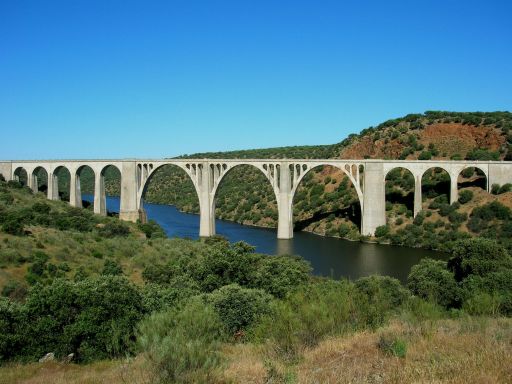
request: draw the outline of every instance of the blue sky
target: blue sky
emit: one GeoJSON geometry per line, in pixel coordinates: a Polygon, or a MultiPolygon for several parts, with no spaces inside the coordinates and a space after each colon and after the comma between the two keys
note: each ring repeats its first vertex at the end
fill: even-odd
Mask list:
{"type": "Polygon", "coordinates": [[[0,1],[0,159],[165,157],[186,153],[291,145],[326,144],[339,142],[349,134],[391,118],[427,110],[488,111],[512,109],[512,1],[242,1],[40,1],[0,1]]]}

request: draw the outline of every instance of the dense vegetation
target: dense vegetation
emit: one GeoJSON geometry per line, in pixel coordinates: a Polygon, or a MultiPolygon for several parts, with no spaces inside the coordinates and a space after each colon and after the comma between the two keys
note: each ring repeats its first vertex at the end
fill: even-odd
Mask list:
{"type": "MultiPolygon", "coordinates": [[[[166,239],[156,224],[125,224],[116,219],[96,216],[84,209],[74,209],[61,202],[46,201],[42,194],[35,195],[15,182],[0,182],[0,284],[3,296],[0,300],[0,361],[33,361],[48,352],[54,352],[59,358],[73,352],[78,362],[140,354],[148,363],[152,382],[215,382],[225,363],[224,347],[231,345],[253,345],[265,351],[268,379],[274,382],[286,382],[286,376],[277,367],[282,365],[293,368],[309,350],[328,338],[379,329],[393,319],[415,319],[420,322],[446,318],[465,319],[469,316],[510,316],[512,312],[512,258],[506,249],[490,239],[467,239],[454,243],[451,259],[447,262],[424,260],[412,269],[407,286],[392,278],[377,276],[366,277],[353,282],[312,277],[308,264],[298,257],[273,257],[255,253],[254,248],[242,242],[231,244],[219,237],[201,241],[166,239]]],[[[381,336],[379,347],[383,353],[405,358],[409,339],[403,335],[392,332],[381,336]]],[[[493,208],[496,218],[504,213],[493,208]]]]}

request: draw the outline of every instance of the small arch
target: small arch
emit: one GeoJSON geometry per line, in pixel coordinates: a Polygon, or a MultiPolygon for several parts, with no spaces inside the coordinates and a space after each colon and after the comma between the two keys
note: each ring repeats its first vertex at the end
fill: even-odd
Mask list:
{"type": "Polygon", "coordinates": [[[423,205],[425,208],[425,201],[430,205],[430,201],[435,200],[440,203],[450,203],[450,198],[451,178],[449,172],[445,169],[441,167],[431,167],[424,171],[421,178],[421,185],[423,205]]]}
{"type": "Polygon", "coordinates": [[[94,207],[94,200],[96,176],[93,168],[88,165],[83,165],[78,167],[76,171],[76,182],[77,198],[79,205],[81,204],[84,208],[93,209],[94,207]]]}
{"type": "Polygon", "coordinates": [[[21,183],[20,184],[24,186],[28,186],[28,174],[27,170],[23,167],[20,166],[15,169],[13,173],[14,177],[14,180],[16,180],[21,183]]]}
{"type": "Polygon", "coordinates": [[[39,192],[47,193],[48,189],[48,174],[47,170],[43,167],[39,166],[34,169],[32,173],[34,182],[35,184],[33,189],[39,192]]]}
{"type": "Polygon", "coordinates": [[[484,191],[488,191],[488,181],[487,177],[485,173],[481,168],[473,166],[468,166],[463,169],[458,175],[457,180],[457,189],[459,190],[469,188],[474,190],[483,189],[484,191]]]}
{"type": "Polygon", "coordinates": [[[398,226],[404,225],[410,222],[414,215],[414,204],[415,182],[415,178],[413,174],[408,168],[402,167],[397,167],[388,171],[385,177],[385,196],[386,218],[386,223],[393,223],[398,226]]]}
{"type": "Polygon", "coordinates": [[[106,207],[107,215],[112,216],[118,216],[120,209],[121,180],[122,175],[120,170],[117,166],[112,164],[108,164],[102,168],[100,173],[103,180],[103,184],[105,193],[106,201],[106,207]]]}
{"type": "Polygon", "coordinates": [[[362,214],[360,196],[350,177],[351,167],[347,164],[341,167],[323,164],[310,167],[302,176],[293,193],[292,201],[294,230],[297,231],[307,229],[333,236],[349,237],[353,234],[361,232],[362,214]],[[303,213],[300,217],[299,212],[303,213]]]}
{"type": "MultiPolygon", "coordinates": [[[[56,188],[55,192],[55,198],[58,198],[59,200],[68,201],[69,203],[70,197],[70,184],[71,174],[68,168],[62,165],[55,167],[52,175],[55,181],[54,184],[54,188],[56,188]]],[[[48,181],[50,184],[51,180],[48,181]]]]}

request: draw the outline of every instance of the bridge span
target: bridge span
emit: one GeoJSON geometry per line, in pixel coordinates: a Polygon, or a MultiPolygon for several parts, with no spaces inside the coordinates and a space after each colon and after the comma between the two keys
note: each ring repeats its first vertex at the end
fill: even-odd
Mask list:
{"type": "Polygon", "coordinates": [[[494,184],[512,183],[512,162],[494,161],[463,161],[377,160],[311,159],[122,159],[118,160],[42,160],[0,161],[0,173],[8,180],[18,179],[21,170],[26,172],[28,186],[37,192],[37,173],[42,167],[48,175],[47,197],[54,200],[58,199],[58,172],[62,167],[70,172],[70,205],[80,207],[82,202],[79,171],[88,165],[95,174],[94,213],[106,215],[106,200],[104,179],[105,169],[110,166],[116,167],[121,173],[120,219],[134,221],[144,216],[143,198],[148,182],[157,169],[165,165],[174,165],[184,170],[191,180],[199,199],[200,211],[200,236],[205,237],[215,235],[215,203],[217,190],[221,181],[232,169],[242,165],[250,165],[262,172],[273,188],[278,208],[278,238],[288,239],[293,237],[293,198],[300,182],[309,171],[318,166],[331,166],[340,170],[350,179],[357,193],[361,209],[361,234],[366,235],[373,235],[377,227],[386,224],[385,203],[385,177],[394,168],[403,168],[411,172],[415,181],[414,204],[414,216],[420,211],[422,199],[421,180],[424,173],[431,168],[441,168],[450,175],[450,204],[458,199],[457,182],[458,176],[465,168],[476,167],[486,175],[487,191],[494,184]]]}

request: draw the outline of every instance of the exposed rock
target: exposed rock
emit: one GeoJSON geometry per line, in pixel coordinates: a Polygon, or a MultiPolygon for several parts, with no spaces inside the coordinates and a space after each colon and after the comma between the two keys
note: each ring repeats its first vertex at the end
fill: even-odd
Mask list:
{"type": "Polygon", "coordinates": [[[48,353],[41,358],[39,359],[39,363],[44,363],[46,362],[55,360],[55,356],[54,353],[50,352],[51,353],[48,353]]]}
{"type": "Polygon", "coordinates": [[[74,357],[74,353],[71,353],[67,355],[63,360],[64,363],[71,363],[73,361],[74,357]]]}

